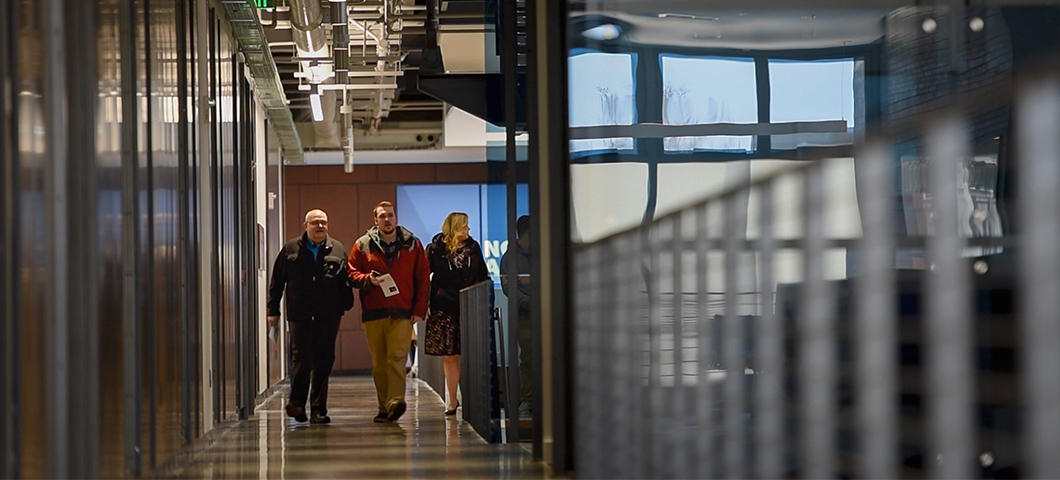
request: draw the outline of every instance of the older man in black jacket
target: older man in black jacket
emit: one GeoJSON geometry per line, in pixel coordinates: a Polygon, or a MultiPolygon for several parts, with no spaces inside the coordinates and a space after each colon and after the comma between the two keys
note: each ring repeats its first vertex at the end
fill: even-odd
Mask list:
{"type": "Polygon", "coordinates": [[[280,300],[286,289],[288,320],[293,341],[292,359],[294,369],[286,413],[299,422],[330,423],[327,408],[328,379],[334,364],[336,339],[342,315],[353,306],[354,298],[346,270],[347,252],[342,244],[329,236],[327,214],[317,208],[305,214],[305,233],[287,242],[275,260],[268,295],[268,321],[271,327],[277,325],[280,318],[280,300]],[[311,416],[307,417],[305,407],[311,385],[311,416]]]}

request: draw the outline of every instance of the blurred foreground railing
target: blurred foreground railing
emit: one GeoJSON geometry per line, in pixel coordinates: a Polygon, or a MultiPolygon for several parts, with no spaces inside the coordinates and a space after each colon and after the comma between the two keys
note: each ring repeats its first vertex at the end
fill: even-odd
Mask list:
{"type": "Polygon", "coordinates": [[[495,333],[496,329],[491,303],[492,281],[487,280],[460,291],[461,372],[460,387],[463,402],[462,415],[485,440],[491,443],[501,442],[500,420],[499,381],[495,333]]]}
{"type": "Polygon", "coordinates": [[[584,478],[977,477],[1060,477],[1060,237],[1060,79],[1049,77],[1026,83],[1013,100],[1012,132],[984,139],[974,117],[956,105],[923,122],[914,136],[878,136],[855,149],[854,158],[821,159],[758,175],[748,166],[748,182],[643,226],[576,249],[574,256],[575,436],[577,474],[584,478]]]}

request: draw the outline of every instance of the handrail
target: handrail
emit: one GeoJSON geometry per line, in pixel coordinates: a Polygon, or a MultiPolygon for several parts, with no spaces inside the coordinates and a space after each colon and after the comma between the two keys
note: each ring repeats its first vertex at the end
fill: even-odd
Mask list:
{"type": "Polygon", "coordinates": [[[736,185],[688,207],[574,249],[573,300],[575,459],[582,477],[805,477],[990,476],[1017,472],[1044,477],[1060,475],[1060,461],[1051,451],[1059,440],[1055,398],[1060,382],[1055,370],[1060,329],[1055,317],[1060,283],[1060,191],[1055,184],[1060,176],[1060,71],[1038,77],[1028,75],[1012,100],[1012,127],[1000,130],[973,110],[954,104],[915,126],[919,145],[911,151],[907,136],[876,132],[854,149],[854,158],[814,160],[736,185]],[[1001,140],[992,154],[985,139],[1001,140]]]}
{"type": "Polygon", "coordinates": [[[499,419],[500,415],[499,386],[496,356],[495,324],[491,305],[492,281],[487,280],[460,290],[461,375],[460,384],[463,405],[462,412],[463,418],[468,421],[476,432],[490,443],[497,443],[501,440],[499,419]]]}

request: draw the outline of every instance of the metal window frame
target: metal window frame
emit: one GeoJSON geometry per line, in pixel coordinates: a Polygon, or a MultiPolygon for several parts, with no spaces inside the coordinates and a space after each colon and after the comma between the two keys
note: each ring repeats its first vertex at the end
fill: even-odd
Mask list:
{"type": "Polygon", "coordinates": [[[16,231],[19,214],[17,188],[18,184],[19,153],[16,116],[18,109],[16,92],[11,87],[18,78],[16,56],[18,39],[16,24],[18,2],[5,2],[0,8],[0,45],[0,104],[0,117],[5,128],[0,133],[0,158],[6,159],[0,165],[0,293],[2,300],[0,308],[0,376],[0,476],[7,478],[21,478],[21,434],[20,415],[14,414],[20,410],[21,337],[19,325],[20,297],[20,284],[16,266],[19,243],[16,231]]]}
{"type": "Polygon", "coordinates": [[[44,234],[51,246],[44,260],[50,289],[45,300],[44,333],[44,360],[49,376],[45,383],[45,406],[49,416],[43,427],[49,456],[43,475],[52,477],[99,476],[99,442],[85,440],[99,437],[99,284],[99,248],[96,194],[96,82],[75,82],[67,72],[76,71],[85,78],[96,79],[96,50],[81,47],[96,44],[96,4],[89,2],[70,4],[54,0],[41,3],[41,24],[35,25],[43,31],[45,125],[44,201],[45,205],[44,234]],[[76,257],[80,262],[67,262],[76,257]]]}
{"type": "MultiPolygon", "coordinates": [[[[153,471],[157,465],[157,417],[158,391],[156,323],[153,319],[156,293],[155,282],[155,256],[153,252],[156,245],[154,220],[147,220],[144,228],[146,251],[143,255],[143,277],[137,282],[143,293],[142,305],[143,335],[141,348],[146,360],[145,373],[147,405],[145,413],[147,418],[146,430],[146,471],[153,471]]],[[[146,107],[144,112],[147,126],[144,130],[144,182],[146,219],[155,219],[154,149],[154,110],[151,106],[152,91],[151,84],[152,80],[151,61],[143,61],[144,77],[143,93],[146,107]]],[[[151,51],[154,47],[151,38],[151,0],[141,0],[143,4],[143,50],[145,59],[153,58],[151,51]]]]}
{"type": "MultiPolygon", "coordinates": [[[[122,305],[123,377],[124,441],[124,463],[126,471],[133,476],[139,476],[143,474],[142,435],[142,373],[141,362],[143,345],[139,319],[143,306],[141,299],[142,289],[137,281],[140,266],[139,237],[140,228],[139,191],[138,122],[129,120],[138,118],[137,61],[122,61],[120,65],[122,110],[121,137],[122,205],[122,259],[123,281],[122,305]]],[[[134,2],[120,2],[119,7],[119,46],[121,59],[137,59],[136,10],[134,2]]]]}
{"type": "Polygon", "coordinates": [[[795,129],[806,132],[830,130],[833,122],[770,123],[769,116],[771,103],[769,65],[770,60],[810,61],[849,58],[865,63],[865,124],[878,122],[881,113],[879,82],[876,78],[880,73],[882,44],[878,42],[859,46],[797,50],[774,50],[748,51],[725,49],[696,49],[688,47],[665,47],[650,45],[616,45],[590,41],[578,36],[579,43],[570,47],[605,53],[629,53],[639,58],[634,73],[636,119],[641,123],[629,126],[593,127],[571,127],[567,133],[570,138],[595,138],[606,134],[606,130],[620,130],[638,137],[634,152],[606,152],[568,157],[571,164],[624,163],[645,163],[648,167],[648,200],[643,221],[649,222],[655,215],[658,193],[658,172],[660,164],[746,161],[756,159],[778,159],[803,160],[825,156],[854,156],[854,145],[846,145],[773,150],[771,136],[795,129]],[[727,124],[674,126],[662,124],[662,69],[658,61],[664,54],[694,57],[727,57],[753,60],[755,64],[756,90],[759,123],[755,125],[737,125],[727,124]],[[746,131],[757,132],[754,150],[748,153],[712,152],[666,153],[661,132],[667,129],[701,131],[705,134],[735,134],[746,131]]]}

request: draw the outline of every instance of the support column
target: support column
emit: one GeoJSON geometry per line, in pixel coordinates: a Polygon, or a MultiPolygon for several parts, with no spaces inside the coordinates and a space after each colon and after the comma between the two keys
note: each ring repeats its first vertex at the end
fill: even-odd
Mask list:
{"type": "Polygon", "coordinates": [[[44,322],[44,350],[46,370],[44,430],[49,457],[45,465],[45,477],[99,477],[99,442],[85,439],[99,439],[99,266],[96,178],[95,105],[97,94],[95,48],[83,48],[96,43],[95,3],[50,0],[42,4],[41,28],[44,33],[44,117],[45,135],[44,196],[45,207],[44,229],[46,281],[52,287],[46,298],[44,322]]]}
{"type": "Polygon", "coordinates": [[[542,425],[542,449],[535,448],[535,457],[540,452],[545,462],[552,465],[553,474],[560,476],[573,469],[572,405],[570,401],[573,361],[570,345],[572,341],[571,317],[570,180],[568,143],[567,55],[567,2],[563,0],[534,0],[528,3],[529,88],[528,125],[531,168],[530,191],[532,245],[531,249],[532,303],[531,318],[535,325],[534,339],[535,377],[541,379],[540,398],[535,398],[535,425],[542,425]]]}

